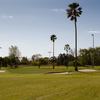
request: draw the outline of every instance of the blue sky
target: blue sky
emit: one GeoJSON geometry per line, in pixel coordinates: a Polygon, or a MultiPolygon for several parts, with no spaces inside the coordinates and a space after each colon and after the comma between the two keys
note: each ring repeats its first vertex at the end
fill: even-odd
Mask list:
{"type": "Polygon", "coordinates": [[[59,53],[64,53],[64,47],[65,43],[70,45],[73,50],[74,48],[74,23],[67,19],[67,16],[65,11],[69,3],[75,2],[79,2],[81,7],[83,8],[83,12],[82,16],[78,19],[78,49],[83,48],[88,48],[92,46],[92,38],[91,33],[95,33],[95,46],[100,46],[100,38],[99,40],[100,34],[100,20],[99,22],[100,15],[99,10],[100,8],[99,3],[100,5],[100,0],[0,0],[0,45],[3,49],[0,49],[0,56],[8,56],[9,50],[10,45],[14,45],[18,46],[22,56],[26,56],[29,58],[34,54],[40,54],[44,56],[49,56],[48,51],[52,51],[52,42],[50,41],[50,37],[53,33],[57,35],[57,39],[55,43],[55,53],[56,57],[59,53]]]}

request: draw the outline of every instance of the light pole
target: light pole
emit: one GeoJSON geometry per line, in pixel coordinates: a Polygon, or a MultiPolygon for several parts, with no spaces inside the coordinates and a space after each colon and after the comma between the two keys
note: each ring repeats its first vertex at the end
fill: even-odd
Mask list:
{"type": "Polygon", "coordinates": [[[92,65],[94,68],[94,34],[91,34],[91,35],[93,39],[93,46],[92,49],[93,47],[92,58],[92,65]]]}
{"type": "Polygon", "coordinates": [[[53,52],[49,51],[48,54],[49,52],[49,59],[51,57],[51,53],[53,52]]]}
{"type": "Polygon", "coordinates": [[[91,35],[93,38],[93,49],[94,47],[94,34],[91,34],[91,35]]]}

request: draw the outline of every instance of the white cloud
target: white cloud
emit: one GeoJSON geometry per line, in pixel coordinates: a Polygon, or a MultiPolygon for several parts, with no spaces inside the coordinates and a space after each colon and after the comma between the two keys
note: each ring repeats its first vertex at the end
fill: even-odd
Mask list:
{"type": "Polygon", "coordinates": [[[4,19],[13,19],[15,17],[11,15],[2,15],[1,18],[4,19]]]}
{"type": "Polygon", "coordinates": [[[94,33],[92,34],[99,33],[100,35],[100,31],[87,31],[90,33],[94,33]]]}
{"type": "Polygon", "coordinates": [[[6,16],[4,15],[2,15],[1,18],[6,19],[6,16]]]}
{"type": "Polygon", "coordinates": [[[66,12],[66,10],[64,9],[58,9],[54,8],[56,9],[51,9],[51,11],[56,12],[66,12]]]}
{"type": "Polygon", "coordinates": [[[13,16],[8,16],[9,19],[13,19],[13,16]]]}

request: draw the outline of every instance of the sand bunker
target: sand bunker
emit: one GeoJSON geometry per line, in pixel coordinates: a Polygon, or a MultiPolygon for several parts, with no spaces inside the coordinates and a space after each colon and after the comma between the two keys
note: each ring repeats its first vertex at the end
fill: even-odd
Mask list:
{"type": "Polygon", "coordinates": [[[0,70],[0,73],[4,73],[6,71],[4,70],[0,70]]]}
{"type": "Polygon", "coordinates": [[[91,69],[82,69],[84,70],[79,70],[79,72],[95,72],[97,70],[91,69]]]}
{"type": "Polygon", "coordinates": [[[49,74],[71,74],[71,72],[48,72],[50,73],[46,73],[49,74]]]}
{"type": "MultiPolygon", "coordinates": [[[[90,69],[83,69],[79,70],[79,72],[96,72],[98,70],[90,69]]],[[[72,72],[49,72],[51,73],[47,73],[50,74],[72,74],[72,72]]],[[[74,72],[73,71],[73,73],[74,73],[74,72]]]]}

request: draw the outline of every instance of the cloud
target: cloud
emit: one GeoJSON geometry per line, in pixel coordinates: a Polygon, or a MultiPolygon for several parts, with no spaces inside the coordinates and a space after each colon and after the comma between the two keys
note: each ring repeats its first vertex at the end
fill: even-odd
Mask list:
{"type": "Polygon", "coordinates": [[[56,9],[51,9],[51,11],[56,12],[65,12],[67,10],[63,9],[59,9],[55,8],[56,9]]]}
{"type": "Polygon", "coordinates": [[[13,19],[13,16],[8,16],[9,19],[13,19]]]}
{"type": "Polygon", "coordinates": [[[4,19],[13,19],[15,17],[11,15],[2,15],[1,18],[4,19]]]}
{"type": "Polygon", "coordinates": [[[100,34],[100,31],[89,31],[87,32],[92,34],[95,33],[93,34],[98,33],[100,34]]]}

